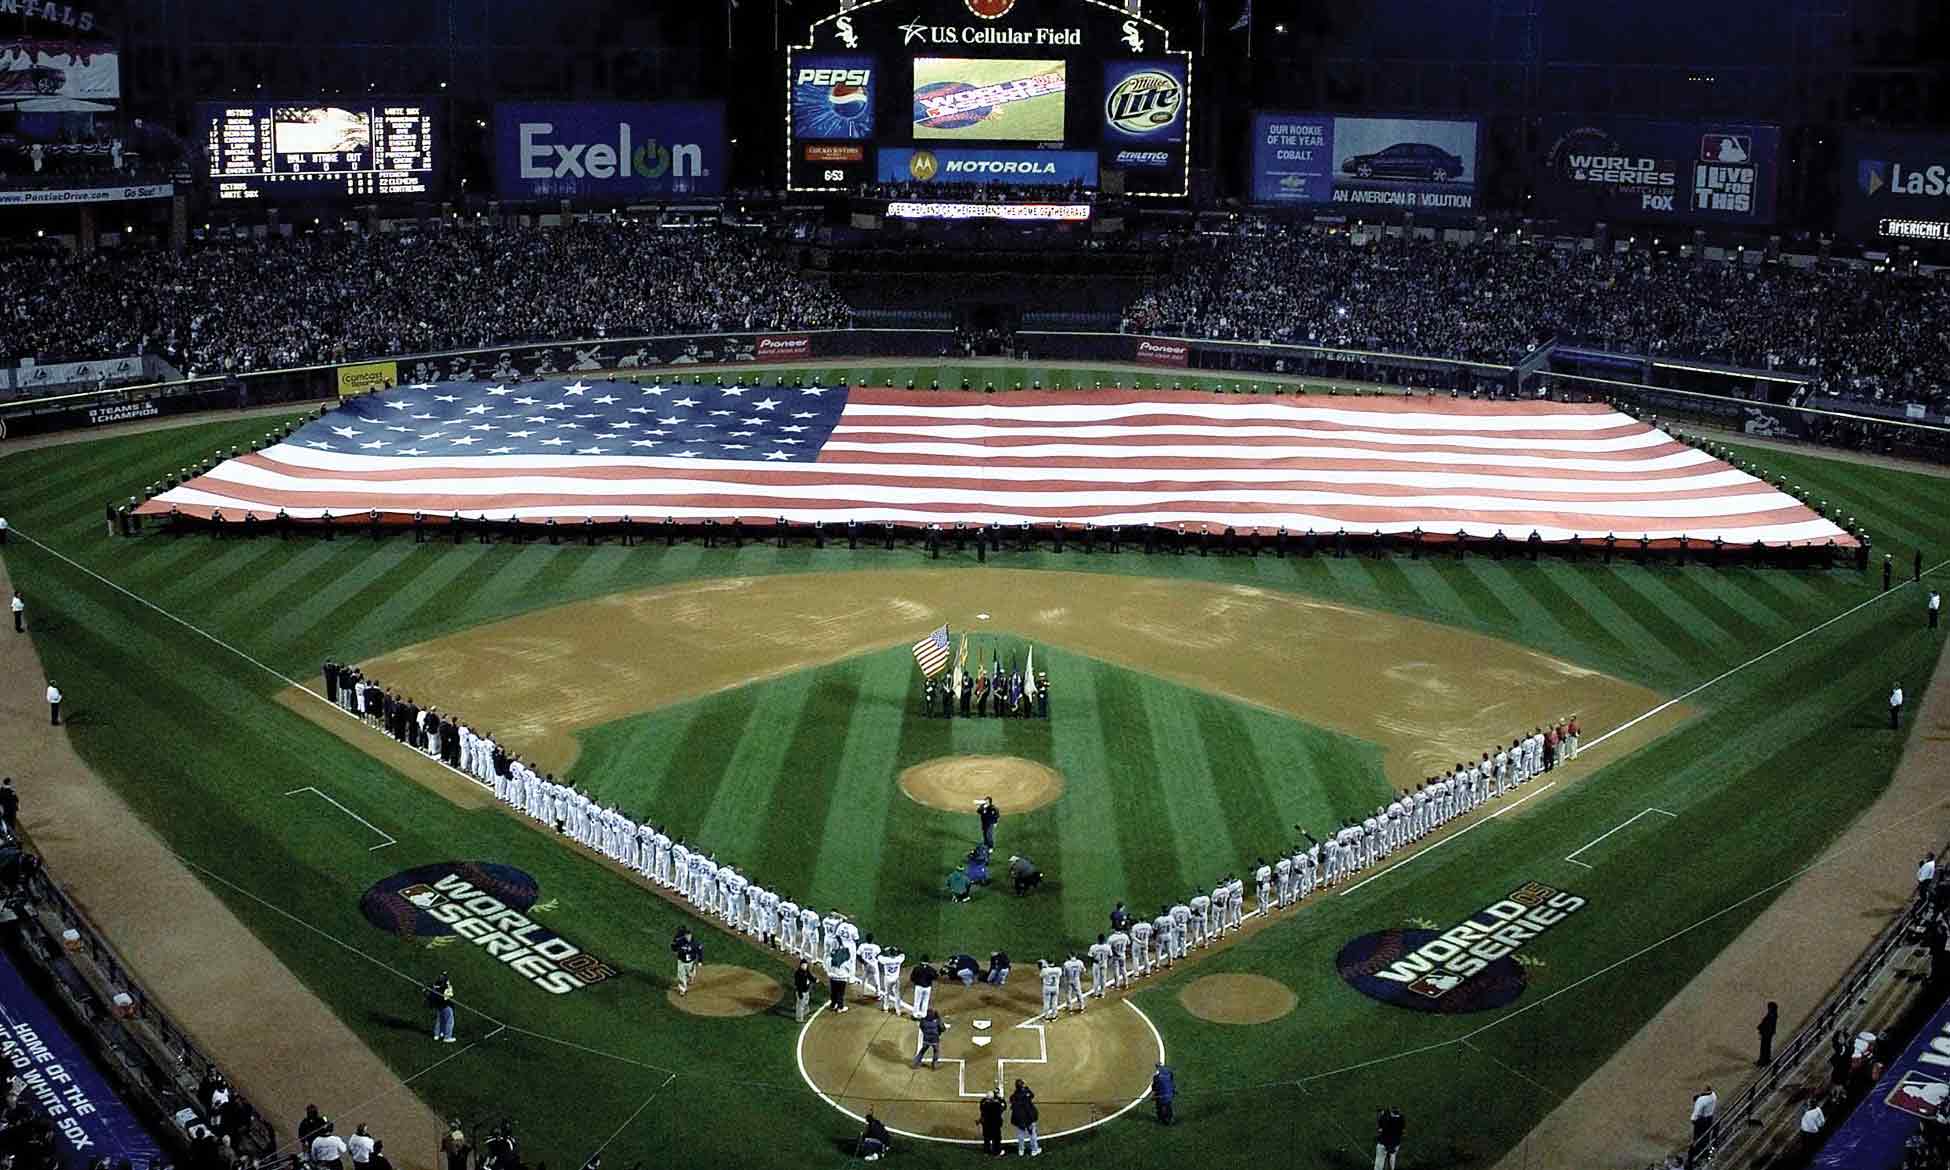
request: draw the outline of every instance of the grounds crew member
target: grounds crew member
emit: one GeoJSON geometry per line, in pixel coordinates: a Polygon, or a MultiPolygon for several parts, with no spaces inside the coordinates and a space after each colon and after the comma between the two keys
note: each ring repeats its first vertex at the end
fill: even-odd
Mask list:
{"type": "Polygon", "coordinates": [[[807,959],[801,958],[795,969],[793,980],[795,995],[795,1021],[803,1023],[808,1015],[811,991],[814,983],[807,959]]]}
{"type": "MultiPolygon", "coordinates": [[[[1927,603],[1927,624],[1929,629],[1936,629],[1938,626],[1941,604],[1940,592],[1932,590],[1929,595],[1927,603]]],[[[16,617],[18,627],[18,611],[16,617]]]]}
{"type": "MultiPolygon", "coordinates": [[[[1904,696],[1900,683],[1892,684],[1892,690],[1888,699],[1889,713],[1889,725],[1892,730],[1898,729],[1901,711],[1904,701],[1904,696]]],[[[58,723],[58,698],[51,698],[51,702],[56,702],[56,718],[54,722],[58,723]]],[[[56,695],[51,684],[50,695],[56,695]]]]}
{"type": "Polygon", "coordinates": [[[51,678],[46,687],[45,697],[50,709],[51,726],[57,726],[61,725],[60,712],[60,706],[64,696],[51,678]]]}
{"type": "Polygon", "coordinates": [[[1174,1123],[1175,1072],[1162,1061],[1156,1063],[1151,1085],[1157,1119],[1161,1125],[1170,1125],[1174,1123]]]}
{"type": "Polygon", "coordinates": [[[1403,1139],[1405,1128],[1405,1118],[1398,1108],[1390,1106],[1378,1115],[1376,1126],[1375,1170],[1396,1170],[1398,1151],[1403,1139]]]}
{"type": "MultiPolygon", "coordinates": [[[[19,591],[15,590],[12,596],[10,606],[13,617],[14,629],[16,633],[24,633],[24,615],[25,605],[24,600],[19,591]]],[[[1934,616],[1931,623],[1934,625],[1934,616]]]]}
{"type": "Polygon", "coordinates": [[[433,984],[427,986],[425,996],[427,1006],[434,1011],[433,1039],[443,1042],[452,1043],[456,1040],[453,1034],[455,1018],[453,985],[446,972],[442,972],[433,984]]]}
{"type": "Polygon", "coordinates": [[[680,995],[687,995],[690,982],[695,975],[702,956],[702,947],[687,928],[681,926],[670,945],[677,967],[677,990],[680,995]]]}

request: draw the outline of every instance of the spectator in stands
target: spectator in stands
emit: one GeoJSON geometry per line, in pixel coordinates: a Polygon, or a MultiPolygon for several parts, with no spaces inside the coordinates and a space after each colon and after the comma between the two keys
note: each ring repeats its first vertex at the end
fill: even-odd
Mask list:
{"type": "Polygon", "coordinates": [[[385,1154],[383,1140],[374,1141],[370,1162],[369,1170],[394,1170],[393,1165],[385,1154]]]}
{"type": "Polygon", "coordinates": [[[130,247],[72,259],[61,248],[37,244],[14,250],[0,266],[0,305],[9,306],[7,328],[0,331],[0,366],[33,356],[42,362],[154,353],[190,373],[244,372],[345,359],[561,339],[816,328],[846,324],[848,310],[825,286],[797,278],[759,235],[725,228],[669,232],[624,220],[553,228],[448,227],[374,236],[332,232],[253,241],[211,241],[180,252],[130,247]]]}
{"type": "Polygon", "coordinates": [[[442,1137],[440,1143],[440,1150],[445,1163],[445,1170],[469,1170],[469,1158],[472,1151],[472,1147],[460,1125],[458,1118],[449,1120],[447,1131],[442,1137]]]}
{"type": "Polygon", "coordinates": [[[18,836],[18,820],[19,798],[11,777],[0,779],[0,832],[9,837],[18,836]]]}

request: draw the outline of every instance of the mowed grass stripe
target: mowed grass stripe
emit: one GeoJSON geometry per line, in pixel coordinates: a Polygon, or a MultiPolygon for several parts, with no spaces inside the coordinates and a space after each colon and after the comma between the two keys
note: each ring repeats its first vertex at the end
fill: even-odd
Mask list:
{"type": "MultiPolygon", "coordinates": [[[[817,829],[832,820],[835,796],[844,773],[844,746],[851,725],[871,700],[866,690],[869,659],[837,664],[816,673],[785,745],[783,771],[763,803],[750,854],[765,859],[766,872],[760,877],[784,897],[796,899],[812,884],[823,840],[817,829]]],[[[864,841],[842,840],[839,848],[858,854],[864,852],[864,841]]],[[[894,794],[877,793],[882,811],[894,794]]],[[[850,827],[860,819],[851,816],[842,823],[850,827]]],[[[846,809],[849,814],[869,809],[846,809]]]]}
{"type": "MultiPolygon", "coordinates": [[[[1244,867],[1257,856],[1269,856],[1283,847],[1290,832],[1270,791],[1275,781],[1271,762],[1262,755],[1252,725],[1275,717],[1204,693],[1192,698],[1190,712],[1224,819],[1238,836],[1233,851],[1223,856],[1222,865],[1244,867]]],[[[1251,886],[1251,875],[1240,873],[1251,886]]]]}
{"type": "Polygon", "coordinates": [[[436,565],[435,559],[411,556],[411,550],[391,545],[383,551],[373,553],[359,567],[359,571],[344,577],[315,601],[290,613],[271,633],[281,651],[290,644],[327,642],[343,644],[347,630],[375,609],[401,596],[411,596],[418,580],[436,565]]]}
{"type": "Polygon", "coordinates": [[[1606,662],[1637,665],[1640,657],[1637,648],[1628,643],[1575,599],[1561,583],[1565,577],[1577,574],[1581,570],[1568,566],[1527,566],[1528,571],[1508,572],[1509,583],[1528,599],[1528,609],[1555,627],[1556,635],[1549,640],[1558,655],[1567,655],[1580,645],[1588,648],[1606,662]]]}
{"type": "MultiPolygon", "coordinates": [[[[1613,597],[1615,586],[1608,587],[1603,574],[1597,575],[1577,575],[1564,578],[1564,592],[1596,621],[1606,626],[1616,638],[1633,647],[1640,670],[1657,679],[1661,686],[1671,687],[1676,681],[1699,676],[1699,666],[1680,650],[1664,642],[1613,597]]],[[[1635,596],[1629,588],[1622,593],[1635,596]]]]}
{"type": "MultiPolygon", "coordinates": [[[[813,853],[811,884],[804,895],[822,908],[857,891],[877,889],[877,869],[882,863],[880,844],[886,838],[895,806],[907,802],[894,781],[900,769],[900,743],[913,666],[904,649],[895,649],[861,660],[858,697],[846,719],[837,777],[823,822],[808,822],[801,830],[810,837],[796,847],[813,853]]],[[[860,894],[859,913],[870,913],[878,909],[869,894],[860,894]]]]}
{"type": "MultiPolygon", "coordinates": [[[[759,694],[744,735],[739,736],[699,828],[699,838],[744,858],[751,858],[760,833],[764,810],[773,792],[798,782],[788,752],[793,738],[788,732],[799,725],[814,687],[825,671],[800,672],[759,688],[759,694]]],[[[850,714],[851,702],[843,704],[850,714]]]]}
{"type": "Polygon", "coordinates": [[[1168,811],[1181,867],[1194,882],[1210,884],[1215,876],[1214,867],[1229,865],[1240,854],[1233,841],[1227,810],[1221,803],[1211,759],[1205,754],[1197,723],[1183,701],[1184,693],[1153,684],[1147,679],[1137,686],[1145,726],[1130,731],[1137,736],[1149,736],[1162,783],[1169,793],[1168,811]]]}
{"type": "MultiPolygon", "coordinates": [[[[1098,711],[1095,664],[1086,658],[1051,651],[1051,678],[1063,680],[1061,689],[1052,691],[1051,763],[1065,778],[1066,789],[1054,812],[1061,835],[1082,845],[1071,856],[1089,861],[1097,890],[1106,898],[1132,897],[1135,881],[1158,881],[1155,837],[1130,839],[1131,819],[1127,814],[1133,798],[1150,790],[1125,790],[1110,764],[1104,730],[1089,713],[1098,711]]],[[[1109,903],[1092,916],[1092,897],[1067,898],[1065,925],[1070,935],[1088,934],[1109,903]]]]}
{"type": "Polygon", "coordinates": [[[1059,700],[1096,715],[1094,722],[1080,726],[1078,735],[1059,738],[1058,766],[1072,775],[1071,784],[1089,783],[1092,776],[1108,795],[1110,810],[1099,834],[1115,837],[1123,869],[1114,888],[1132,899],[1162,883],[1176,895],[1190,883],[1184,855],[1173,847],[1170,802],[1150,739],[1136,732],[1144,713],[1139,698],[1124,681],[1126,674],[1103,663],[1085,660],[1065,676],[1059,700]]]}
{"type": "Polygon", "coordinates": [[[343,655],[354,658],[363,657],[368,650],[381,646],[388,632],[395,629],[428,598],[448,595],[457,582],[477,566],[489,550],[477,546],[474,550],[436,557],[421,557],[414,553],[411,559],[423,562],[425,567],[409,588],[402,588],[347,624],[336,636],[343,655]]]}
{"type": "Polygon", "coordinates": [[[706,848],[718,847],[702,836],[706,816],[743,737],[753,729],[752,722],[759,698],[756,687],[746,686],[706,697],[683,706],[684,730],[662,768],[655,792],[655,808],[688,838],[703,843],[706,848]]]}

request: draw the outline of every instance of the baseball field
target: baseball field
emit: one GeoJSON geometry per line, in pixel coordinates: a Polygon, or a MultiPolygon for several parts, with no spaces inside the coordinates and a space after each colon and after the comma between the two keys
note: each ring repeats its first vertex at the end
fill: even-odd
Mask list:
{"type": "MultiPolygon", "coordinates": [[[[346,1084],[328,1113],[407,1094],[471,1126],[512,1117],[533,1163],[629,1165],[679,1155],[697,1164],[824,1165],[843,1160],[869,1107],[914,1134],[967,1139],[977,1093],[1001,1074],[1036,1087],[1052,1156],[1126,1165],[1365,1165],[1375,1109],[1398,1103],[1411,1119],[1403,1166],[1491,1165],[1654,1018],[1886,789],[1905,739],[1887,729],[1883,698],[1896,680],[1918,701],[1940,653],[1908,574],[1910,551],[1950,549],[1950,480],[1795,453],[1740,453],[1860,522],[1903,571],[1885,596],[1879,573],[1565,560],[991,553],[825,548],[415,543],[409,535],[245,540],[105,533],[101,504],[267,430],[252,417],[8,454],[6,574],[29,599],[34,650],[68,696],[69,738],[83,761],[400,1082],[346,1084]],[[706,984],[673,997],[668,942],[689,911],[307,694],[325,658],[364,663],[372,676],[495,732],[512,748],[639,819],[659,820],[802,904],[841,910],[912,955],[1008,950],[1020,968],[1005,990],[944,989],[937,1003],[954,1024],[940,1070],[907,1070],[911,1028],[872,1011],[793,1022],[783,959],[706,929],[706,984]],[[1455,760],[1575,711],[1585,726],[1586,755],[1423,846],[1071,1019],[1027,1029],[1030,964],[1091,942],[1118,898],[1145,912],[1292,844],[1296,822],[1318,833],[1455,760]],[[1579,898],[1581,907],[1524,945],[1500,991],[1439,1012],[1380,1002],[1354,985],[1418,931],[1441,931],[1522,890],[1579,898]],[[368,894],[456,870],[615,974],[555,995],[467,938],[401,929],[361,910],[368,894]],[[1035,657],[1052,682],[1048,720],[927,719],[908,644],[945,621],[978,659],[1035,657]],[[1000,850],[1032,855],[1050,880],[1021,900],[997,886],[958,906],[940,893],[945,871],[977,835],[968,801],[1004,784],[1000,850]],[[462,1003],[459,1045],[432,1042],[417,985],[446,970],[462,1003]],[[1136,1102],[1160,1049],[1179,1074],[1178,1126],[1162,1130],[1136,1102]]],[[[303,1100],[240,1052],[241,1086],[288,1128],[303,1100]]],[[[905,1140],[902,1161],[948,1166],[972,1155],[949,1142],[905,1140]]],[[[1115,371],[981,370],[976,376],[1088,384],[1115,371]]],[[[150,975],[165,1005],[199,996],[195,968],[150,975]]],[[[873,368],[859,379],[959,383],[961,370],[873,368]]],[[[394,1137],[396,1161],[429,1161],[431,1134],[394,1137]]],[[[28,776],[28,831],[86,840],[81,824],[37,825],[28,776]]],[[[1743,1044],[1750,1024],[1744,1018],[1701,1043],[1743,1044]]],[[[1799,976],[1815,996],[1840,971],[1799,976]]]]}

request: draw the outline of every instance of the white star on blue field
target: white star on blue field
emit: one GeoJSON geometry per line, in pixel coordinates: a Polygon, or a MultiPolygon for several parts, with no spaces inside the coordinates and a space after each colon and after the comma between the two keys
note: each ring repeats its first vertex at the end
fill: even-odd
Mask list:
{"type": "Polygon", "coordinates": [[[585,382],[578,380],[505,385],[480,383],[415,384],[350,400],[297,430],[286,443],[309,449],[400,458],[519,455],[629,456],[801,463],[815,461],[847,402],[847,390],[835,387],[643,386],[626,382],[585,382]]]}

